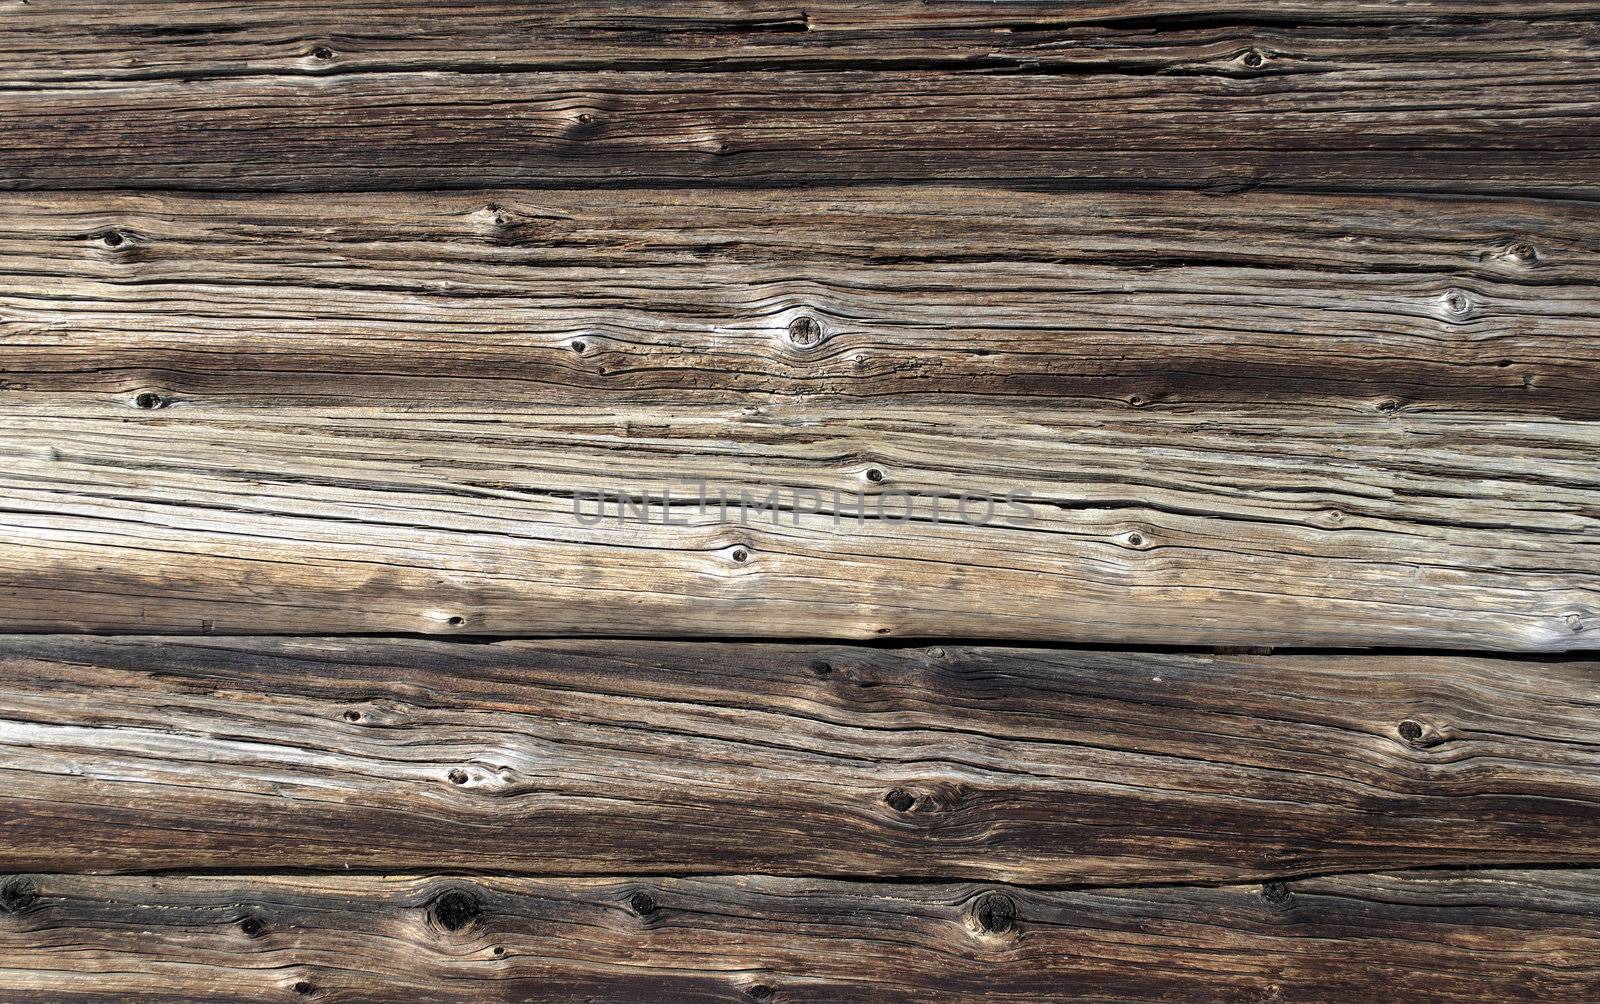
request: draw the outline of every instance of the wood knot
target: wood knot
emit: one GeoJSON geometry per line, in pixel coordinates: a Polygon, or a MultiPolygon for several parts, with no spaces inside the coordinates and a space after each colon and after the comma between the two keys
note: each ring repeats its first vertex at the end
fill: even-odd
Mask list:
{"type": "Polygon", "coordinates": [[[736,563],[745,563],[750,557],[748,550],[742,547],[735,547],[730,555],[731,560],[736,563]]]}
{"type": "Polygon", "coordinates": [[[1285,882],[1273,880],[1262,884],[1261,895],[1266,901],[1275,905],[1282,905],[1290,900],[1291,894],[1285,882]]]}
{"type": "Polygon", "coordinates": [[[316,992],[316,988],[314,984],[309,981],[303,980],[295,982],[292,987],[293,992],[299,995],[306,996],[310,996],[316,992]]]}
{"type": "Polygon", "coordinates": [[[463,890],[453,889],[443,893],[434,900],[429,909],[433,921],[440,927],[448,931],[458,931],[473,923],[481,914],[482,906],[477,897],[463,890]]]}
{"type": "Polygon", "coordinates": [[[788,326],[789,338],[794,345],[803,348],[813,348],[826,340],[826,334],[821,324],[815,318],[803,315],[793,319],[788,326]]]}
{"type": "Polygon", "coordinates": [[[335,55],[334,49],[326,45],[321,45],[314,48],[311,53],[314,58],[320,61],[328,61],[333,59],[335,55]]]}
{"type": "Polygon", "coordinates": [[[247,937],[253,939],[262,937],[265,933],[266,927],[265,923],[261,918],[252,915],[246,917],[239,921],[239,930],[247,937]]]}
{"type": "Polygon", "coordinates": [[[754,1000],[762,1001],[770,999],[775,996],[775,989],[768,985],[758,983],[750,986],[745,990],[746,995],[754,1000]]]}
{"type": "Polygon", "coordinates": [[[1017,915],[1015,903],[1008,896],[994,892],[983,893],[974,903],[971,915],[973,925],[978,932],[985,935],[994,936],[1010,932],[1015,928],[1017,915]]]}
{"type": "Polygon", "coordinates": [[[655,898],[649,893],[645,891],[637,891],[631,895],[628,901],[628,906],[631,912],[641,919],[649,919],[659,912],[659,905],[655,898]]]}
{"type": "Polygon", "coordinates": [[[1441,303],[1445,311],[1453,317],[1462,318],[1471,313],[1473,306],[1472,298],[1462,290],[1453,289],[1446,292],[1441,298],[1441,303]]]}
{"type": "Polygon", "coordinates": [[[1247,68],[1252,69],[1258,69],[1264,66],[1267,61],[1266,55],[1258,49],[1251,49],[1247,50],[1238,57],[1241,64],[1247,68]]]}
{"type": "Polygon", "coordinates": [[[814,675],[825,678],[829,676],[833,673],[834,667],[828,662],[820,659],[811,661],[809,668],[814,675]]]}
{"type": "Polygon", "coordinates": [[[1581,633],[1585,630],[1585,624],[1581,616],[1577,613],[1567,613],[1563,619],[1570,631],[1576,634],[1581,633]]]}
{"type": "Polygon", "coordinates": [[[468,773],[464,770],[457,768],[450,771],[447,775],[447,779],[450,783],[458,786],[467,784],[469,777],[468,773]]]}
{"type": "Polygon", "coordinates": [[[352,723],[357,723],[361,721],[363,717],[361,712],[355,709],[345,710],[342,716],[345,721],[352,723]]]}
{"type": "Polygon", "coordinates": [[[1514,242],[1507,250],[1507,257],[1516,262],[1523,265],[1532,265],[1537,264],[1539,257],[1538,251],[1532,244],[1525,242],[1514,242]]]}
{"type": "Polygon", "coordinates": [[[1400,410],[1401,404],[1397,399],[1387,398],[1377,401],[1374,407],[1380,412],[1386,414],[1392,414],[1400,410]]]}
{"type": "Polygon", "coordinates": [[[1129,547],[1136,548],[1144,548],[1148,542],[1147,538],[1139,532],[1135,531],[1127,534],[1125,540],[1129,547]]]}
{"type": "Polygon", "coordinates": [[[36,903],[38,896],[37,888],[29,879],[17,877],[0,884],[0,913],[9,914],[17,914],[25,911],[36,903]]]}
{"type": "Polygon", "coordinates": [[[1416,720],[1406,719],[1397,724],[1396,731],[1401,740],[1414,747],[1423,748],[1436,745],[1443,740],[1443,736],[1416,720]]]}
{"type": "Polygon", "coordinates": [[[897,788],[888,792],[885,798],[886,804],[895,811],[902,813],[910,812],[916,805],[918,800],[915,795],[904,789],[897,788]]]}
{"type": "Polygon", "coordinates": [[[141,410],[157,410],[167,406],[168,401],[158,393],[148,391],[137,394],[133,402],[135,407],[141,410]]]}
{"type": "Polygon", "coordinates": [[[880,469],[875,467],[869,468],[863,473],[866,480],[872,483],[882,483],[885,479],[885,473],[880,469]]]}
{"type": "Polygon", "coordinates": [[[119,248],[128,243],[128,238],[121,232],[117,230],[111,230],[104,233],[100,238],[101,242],[105,247],[114,249],[119,248]]]}

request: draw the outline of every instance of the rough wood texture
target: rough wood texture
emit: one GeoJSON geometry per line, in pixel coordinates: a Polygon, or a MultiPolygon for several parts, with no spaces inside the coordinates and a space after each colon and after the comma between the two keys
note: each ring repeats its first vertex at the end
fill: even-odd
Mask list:
{"type": "Polygon", "coordinates": [[[50,999],[405,1001],[671,1002],[1284,1001],[1341,1003],[1392,998],[1476,1002],[1590,1001],[1600,994],[1600,923],[1591,906],[1600,896],[1600,874],[1587,871],[1408,872],[1249,886],[1048,891],[968,885],[867,884],[764,877],[714,877],[665,880],[239,876],[116,878],[53,875],[12,877],[0,901],[0,988],[50,999]]]}
{"type": "Polygon", "coordinates": [[[1235,3],[1224,12],[1203,0],[1167,2],[926,2],[922,0],[824,0],[809,3],[676,1],[640,7],[595,4],[590,0],[442,3],[353,0],[259,0],[243,5],[219,5],[209,0],[167,0],[132,4],[119,0],[57,0],[13,7],[0,25],[0,81],[16,84],[75,80],[185,78],[274,74],[684,66],[716,70],[855,66],[1237,74],[1272,66],[1281,72],[1314,72],[1340,56],[1363,55],[1375,61],[1481,59],[1487,55],[1535,66],[1559,55],[1580,58],[1593,53],[1584,22],[1600,13],[1594,1],[1516,2],[1501,0],[1390,0],[1381,4],[1340,4],[1317,0],[1235,3]]]}
{"type": "Polygon", "coordinates": [[[804,637],[957,637],[1219,645],[1429,645],[1512,650],[1563,650],[1593,646],[1600,598],[1596,569],[1599,425],[1566,421],[1362,411],[1174,414],[967,404],[942,411],[814,400],[742,407],[575,405],[503,410],[421,402],[380,409],[154,407],[81,399],[0,404],[4,536],[0,538],[0,623],[11,629],[247,633],[431,632],[474,635],[582,634],[804,637]],[[596,493],[625,493],[641,501],[623,521],[596,493]],[[693,480],[735,504],[701,509],[693,480]]]}
{"type": "Polygon", "coordinates": [[[0,651],[0,754],[6,766],[0,870],[276,869],[487,870],[557,874],[760,872],[769,874],[997,879],[1025,883],[1228,881],[1412,866],[1563,863],[1600,861],[1600,663],[1362,655],[1225,656],[954,647],[914,650],[644,642],[555,642],[464,645],[428,641],[9,638],[0,651]]]}
{"type": "Polygon", "coordinates": [[[1031,184],[1236,189],[1257,186],[1595,196],[1600,190],[1600,126],[1592,4],[1435,4],[1254,6],[1227,16],[1197,4],[825,4],[794,7],[694,3],[660,13],[578,14],[574,5],[469,4],[441,17],[436,5],[246,4],[15,4],[6,12],[0,94],[0,186],[330,190],[536,184],[739,183],[944,179],[1031,184]],[[1429,15],[1468,15],[1444,24],[1429,15]]]}
{"type": "Polygon", "coordinates": [[[559,191],[280,197],[13,195],[0,198],[0,402],[88,391],[127,400],[149,390],[183,406],[305,404],[392,406],[397,402],[439,400],[495,406],[612,400],[756,401],[822,395],[872,400],[942,394],[931,406],[945,412],[976,395],[1049,397],[1081,403],[1187,412],[1221,404],[1328,408],[1330,423],[1388,402],[1408,412],[1462,410],[1545,417],[1600,419],[1600,207],[1522,201],[1255,194],[1202,200],[1182,194],[1034,194],[939,188],[815,190],[797,193],[559,191]]]}
{"type": "Polygon", "coordinates": [[[604,5],[578,0],[0,0],[0,631],[137,632],[134,637],[0,636],[0,1001],[1014,1001],[1600,1001],[1600,662],[1559,655],[1600,637],[1600,2],[1590,0],[693,1],[604,5]],[[1503,649],[1516,657],[1244,652],[1284,646],[1503,649]],[[798,638],[937,640],[927,648],[774,644],[798,638]],[[537,634],[730,640],[492,642],[537,634]],[[1162,647],[1145,651],[1044,648],[1057,640],[1162,647]]]}

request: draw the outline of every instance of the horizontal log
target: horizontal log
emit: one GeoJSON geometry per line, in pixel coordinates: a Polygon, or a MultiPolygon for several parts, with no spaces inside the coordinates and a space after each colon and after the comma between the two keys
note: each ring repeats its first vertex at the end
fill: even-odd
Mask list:
{"type": "Polygon", "coordinates": [[[972,638],[1202,645],[1411,646],[1546,651],[1593,647],[1600,610],[1597,423],[1367,409],[1329,416],[1287,409],[1258,414],[1012,407],[955,399],[944,410],[813,399],[736,407],[597,404],[494,408],[430,401],[347,408],[169,406],[153,395],[124,403],[67,395],[0,406],[0,625],[13,630],[259,633],[385,633],[972,638]]]}
{"type": "Polygon", "coordinates": [[[918,0],[817,0],[803,4],[753,0],[676,0],[639,9],[601,8],[584,0],[442,4],[406,0],[377,4],[354,0],[264,0],[223,7],[205,0],[147,0],[139,5],[106,0],[21,5],[0,22],[0,82],[19,84],[77,80],[410,70],[604,68],[619,66],[739,69],[779,66],[948,66],[978,68],[1038,68],[1151,72],[1217,69],[1216,59],[1238,59],[1237,69],[1260,69],[1242,58],[1253,47],[1297,70],[1316,45],[1388,55],[1413,55],[1417,40],[1429,39],[1433,59],[1491,53],[1528,61],[1589,54],[1572,28],[1600,13],[1594,0],[1406,0],[1381,4],[1319,0],[1252,0],[1221,11],[1202,0],[1097,0],[1067,4],[1012,2],[929,3],[918,0]]]}
{"type": "Polygon", "coordinates": [[[1271,880],[1324,872],[1457,865],[1588,863],[1600,860],[1600,662],[1373,655],[1219,655],[966,647],[903,649],[699,643],[562,641],[470,645],[401,640],[10,637],[0,648],[1,871],[146,871],[190,868],[521,871],[545,874],[700,874],[725,869],[769,874],[987,879],[1032,884],[1271,880]]]}
{"type": "MultiPolygon", "coordinates": [[[[537,20],[498,33],[490,16],[464,45],[459,37],[477,5],[438,23],[448,38],[384,43],[403,51],[341,62],[339,44],[362,51],[362,40],[319,39],[280,27],[232,32],[233,7],[215,8],[195,24],[169,21],[163,4],[84,24],[66,7],[39,16],[72,18],[77,31],[111,33],[150,58],[85,41],[90,57],[41,58],[71,43],[47,33],[10,56],[13,84],[0,91],[0,188],[181,188],[302,191],[545,185],[727,184],[759,185],[940,179],[1060,187],[1294,188],[1594,197],[1600,189],[1600,121],[1593,83],[1592,14],[1561,21],[1498,19],[1357,26],[1244,27],[1164,27],[1030,32],[1002,19],[972,39],[911,45],[912,65],[859,62],[864,50],[900,52],[895,28],[839,50],[848,61],[792,64],[733,46],[727,67],[695,63],[696,41],[662,43],[659,31],[604,32],[592,58],[561,56],[577,41],[555,42],[555,63],[521,62],[545,44],[537,20]],[[949,43],[958,54],[916,64],[949,43]],[[1040,49],[1068,53],[1064,62],[1035,58],[1040,49]],[[638,66],[638,49],[668,51],[638,66]],[[483,29],[503,40],[484,49],[483,29]]],[[[785,45],[801,57],[853,31],[762,30],[757,50],[785,45]]],[[[403,12],[380,34],[408,39],[403,12]]],[[[1002,17],[986,5],[963,5],[965,16],[1002,17]]],[[[804,28],[803,22],[757,20],[756,26],[804,28]]],[[[7,22],[30,36],[26,13],[7,22]]]]}
{"type": "Polygon", "coordinates": [[[1342,414],[1388,402],[1408,410],[1470,410],[1526,416],[1600,419],[1600,208],[1526,201],[1255,194],[1202,200],[1168,194],[1039,194],[945,189],[832,189],[795,193],[546,191],[330,196],[214,197],[14,194],[0,198],[0,399],[17,400],[68,392],[227,405],[370,405],[438,399],[489,406],[673,398],[710,402],[832,395],[859,400],[926,396],[1038,397],[1173,411],[1227,405],[1297,404],[1342,414]]]}
{"type": "Polygon", "coordinates": [[[1268,1001],[1343,1002],[1404,997],[1442,1001],[1582,1001],[1600,994],[1600,874],[1585,870],[1392,873],[1243,887],[1055,891],[963,885],[876,884],[732,876],[643,882],[613,879],[373,878],[236,875],[148,879],[53,875],[12,878],[2,893],[0,993],[48,994],[48,1000],[289,1000],[459,1002],[464,1000],[737,1002],[742,1001],[1268,1001]]]}

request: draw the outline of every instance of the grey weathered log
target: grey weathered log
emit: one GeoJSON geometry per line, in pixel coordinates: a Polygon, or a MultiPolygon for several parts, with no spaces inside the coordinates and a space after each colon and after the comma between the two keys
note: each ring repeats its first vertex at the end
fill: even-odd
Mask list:
{"type": "Polygon", "coordinates": [[[731,869],[771,874],[991,879],[1031,884],[1267,880],[1312,873],[1421,866],[1584,863],[1600,860],[1600,663],[1365,654],[1248,656],[946,647],[902,650],[826,646],[574,641],[477,645],[369,639],[119,639],[11,637],[0,648],[0,752],[8,781],[0,795],[0,871],[152,871],[190,868],[497,871],[552,874],[695,874],[731,869]]]}
{"type": "Polygon", "coordinates": [[[1408,414],[1403,408],[1188,411],[1022,406],[960,398],[944,408],[808,398],[742,406],[641,403],[506,405],[428,400],[336,408],[262,404],[243,407],[138,395],[126,403],[69,394],[1,401],[0,628],[196,633],[398,633],[1033,639],[1149,644],[1354,646],[1395,645],[1547,651],[1592,647],[1600,604],[1597,564],[1600,424],[1486,414],[1408,414]]]}
{"type": "Polygon", "coordinates": [[[1538,202],[1260,194],[1199,200],[1164,194],[1040,194],[943,189],[822,189],[797,193],[529,191],[338,196],[208,197],[63,194],[0,196],[0,401],[91,391],[126,401],[145,391],[179,403],[374,405],[439,399],[495,407],[604,399],[752,402],[831,395],[875,403],[929,396],[941,412],[975,397],[1038,397],[1170,411],[1291,404],[1327,409],[1330,421],[1389,402],[1408,411],[1474,410],[1523,417],[1600,418],[1600,209],[1538,202]]]}
{"type": "Polygon", "coordinates": [[[1347,1002],[1394,998],[1462,1002],[1588,1001],[1600,994],[1600,923],[1591,907],[1600,895],[1600,876],[1593,871],[1406,872],[1242,886],[1050,891],[974,884],[884,884],[747,876],[664,879],[226,875],[114,878],[56,874],[12,877],[0,890],[0,992],[21,1000],[311,1000],[458,1004],[462,1001],[724,1002],[1241,1001],[1347,1002]]]}

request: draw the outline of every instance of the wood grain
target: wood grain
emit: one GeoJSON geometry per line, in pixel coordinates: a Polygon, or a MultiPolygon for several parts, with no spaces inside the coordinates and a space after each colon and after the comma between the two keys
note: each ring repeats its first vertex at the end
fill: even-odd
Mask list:
{"type": "Polygon", "coordinates": [[[1591,871],[1408,872],[1252,886],[1048,891],[964,884],[894,885],[733,876],[661,880],[251,876],[130,878],[48,875],[11,878],[0,917],[0,991],[53,1000],[287,1000],[453,1002],[468,1000],[633,1002],[642,1001],[1256,1001],[1343,1002],[1400,996],[1459,1002],[1585,1001],[1600,993],[1600,923],[1590,907],[1600,893],[1600,876],[1591,871]]]}
{"type": "Polygon", "coordinates": [[[929,3],[912,0],[820,0],[802,5],[767,1],[675,0],[638,9],[571,0],[439,4],[404,0],[379,4],[360,0],[258,0],[246,5],[219,6],[206,0],[163,0],[133,4],[111,0],[61,0],[13,6],[0,24],[0,82],[25,83],[81,80],[438,70],[678,67],[734,71],[775,67],[877,66],[1102,72],[1236,72],[1266,67],[1303,72],[1352,53],[1394,59],[1429,60],[1495,55],[1535,66],[1555,56],[1590,56],[1584,22],[1600,13],[1594,0],[1392,0],[1382,4],[1296,0],[1255,0],[1222,10],[1199,0],[1099,0],[1070,3],[1005,2],[929,3]],[[1254,47],[1263,62],[1243,58],[1254,47]]]}
{"type": "Polygon", "coordinates": [[[198,5],[26,5],[7,12],[11,52],[1,66],[0,188],[178,188],[299,191],[533,185],[765,185],[938,179],[1040,186],[1465,192],[1594,198],[1600,173],[1593,5],[1512,5],[1511,16],[1533,7],[1571,20],[1468,17],[1442,24],[1426,15],[1473,5],[1337,6],[1333,15],[1243,14],[1240,21],[1186,4],[1178,16],[1083,27],[1084,16],[1041,5],[832,4],[814,8],[823,30],[805,30],[813,9],[691,4],[686,15],[572,16],[573,6],[471,5],[442,20],[412,4],[393,11],[334,5],[290,28],[283,19],[308,5],[272,3],[253,13],[198,5]],[[1378,24],[1337,24],[1359,10],[1378,24]]]}
{"type": "Polygon", "coordinates": [[[602,404],[490,409],[426,400],[383,408],[141,407],[94,398],[1,405],[4,511],[0,524],[0,623],[12,629],[159,632],[542,634],[810,637],[954,637],[1170,644],[1360,646],[1379,644],[1545,651],[1593,647],[1600,599],[1596,568],[1599,427],[1595,423],[1350,409],[1338,420],[1288,409],[1260,415],[982,405],[864,408],[845,400],[723,407],[602,404]]]}
{"type": "Polygon", "coordinates": [[[596,400],[742,402],[830,395],[874,402],[928,397],[940,411],[974,397],[1048,397],[1078,404],[1193,412],[1220,404],[1325,407],[1333,420],[1389,402],[1409,412],[1467,410],[1520,416],[1600,419],[1600,208],[1526,201],[1256,194],[1202,199],[1173,194],[1042,194],[939,189],[821,189],[798,193],[541,191],[331,196],[8,195],[0,199],[0,402],[91,392],[124,401],[149,391],[186,406],[385,405],[439,399],[492,407],[596,400]]]}
{"type": "Polygon", "coordinates": [[[1600,859],[1600,662],[1374,655],[1227,656],[944,646],[921,649],[575,641],[463,645],[423,640],[11,638],[0,647],[1,871],[138,871],[186,869],[479,870],[549,874],[694,874],[736,869],[769,874],[989,879],[1033,884],[1267,880],[1314,873],[1441,865],[1591,863],[1600,859]]]}

